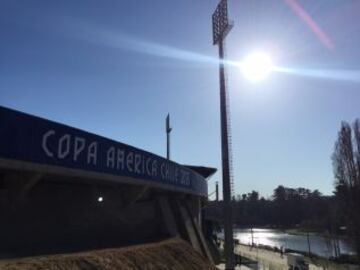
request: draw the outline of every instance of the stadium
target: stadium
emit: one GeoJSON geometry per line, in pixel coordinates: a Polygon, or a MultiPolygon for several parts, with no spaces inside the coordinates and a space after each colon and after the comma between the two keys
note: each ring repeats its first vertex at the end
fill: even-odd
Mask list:
{"type": "Polygon", "coordinates": [[[180,237],[187,241],[207,258],[212,260],[202,229],[202,208],[207,198],[207,179],[217,171],[212,168],[182,165],[143,150],[68,126],[10,109],[0,107],[0,203],[2,219],[0,226],[0,253],[3,258],[78,251],[153,242],[171,237],[180,237]]]}

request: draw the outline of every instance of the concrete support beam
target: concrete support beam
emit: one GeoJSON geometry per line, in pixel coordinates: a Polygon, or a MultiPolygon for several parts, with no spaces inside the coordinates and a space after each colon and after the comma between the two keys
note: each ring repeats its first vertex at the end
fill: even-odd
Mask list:
{"type": "Polygon", "coordinates": [[[185,228],[185,230],[192,246],[198,251],[202,253],[204,256],[208,258],[210,262],[214,263],[212,255],[207,245],[207,243],[202,231],[201,225],[201,217],[200,213],[201,209],[201,205],[200,198],[192,198],[185,201],[175,200],[180,213],[180,218],[185,228]]]}
{"type": "Polygon", "coordinates": [[[173,212],[170,206],[168,198],[164,197],[159,197],[158,200],[159,205],[161,210],[163,219],[168,232],[171,237],[174,237],[179,236],[178,226],[174,217],[173,212]]]}
{"type": "Polygon", "coordinates": [[[149,190],[149,186],[147,185],[143,186],[134,186],[130,187],[130,186],[123,190],[123,202],[125,207],[131,206],[144,197],[148,190],[149,190]]]}
{"type": "MultiPolygon", "coordinates": [[[[201,216],[199,213],[195,213],[195,215],[191,217],[191,220],[193,224],[194,229],[198,238],[198,240],[200,243],[203,251],[207,258],[213,263],[214,263],[214,259],[213,261],[212,255],[207,245],[207,243],[205,237],[204,237],[201,225],[201,216]]],[[[201,211],[201,205],[200,198],[197,198],[193,201],[195,208],[198,208],[198,211],[201,211]]],[[[189,210],[189,206],[187,203],[187,207],[189,210]]]]}
{"type": "Polygon", "coordinates": [[[197,234],[193,225],[192,217],[187,210],[184,205],[182,205],[177,199],[177,205],[179,209],[181,218],[184,224],[186,232],[193,247],[198,251],[202,253],[201,245],[197,236],[197,234]]]}
{"type": "Polygon", "coordinates": [[[19,206],[25,203],[26,198],[33,187],[43,178],[43,174],[36,173],[32,174],[9,173],[5,175],[4,183],[5,181],[8,191],[8,198],[12,208],[15,209],[19,206]]]}
{"type": "Polygon", "coordinates": [[[43,176],[42,174],[34,174],[30,176],[22,179],[23,182],[22,185],[20,185],[18,190],[17,199],[20,200],[24,198],[31,190],[35,185],[39,183],[43,176]]]}

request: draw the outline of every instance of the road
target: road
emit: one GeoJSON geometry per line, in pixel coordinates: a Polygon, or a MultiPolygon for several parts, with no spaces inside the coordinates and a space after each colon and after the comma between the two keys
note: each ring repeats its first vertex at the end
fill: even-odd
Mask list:
{"type": "MultiPolygon", "coordinates": [[[[279,253],[258,248],[254,247],[252,248],[248,246],[242,245],[236,245],[235,249],[235,253],[242,256],[246,257],[250,259],[258,261],[259,265],[259,269],[268,270],[287,270],[288,268],[286,256],[285,254],[282,258],[279,253]]],[[[322,270],[322,268],[317,266],[313,264],[309,264],[309,270],[322,270]]]]}

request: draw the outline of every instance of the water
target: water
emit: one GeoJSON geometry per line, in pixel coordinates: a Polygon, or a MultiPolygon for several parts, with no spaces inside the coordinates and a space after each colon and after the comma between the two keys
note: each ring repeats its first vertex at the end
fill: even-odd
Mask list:
{"type": "MultiPolygon", "coordinates": [[[[280,248],[282,247],[284,248],[301,251],[308,252],[308,244],[306,235],[295,235],[287,233],[282,231],[270,229],[257,229],[253,228],[253,240],[255,245],[263,245],[280,248]]],[[[326,257],[333,256],[334,252],[328,240],[323,237],[319,235],[314,234],[310,234],[310,242],[311,252],[321,256],[326,257]]],[[[240,243],[244,244],[251,245],[251,229],[234,229],[234,238],[239,240],[240,243]]],[[[354,254],[354,251],[348,243],[345,240],[341,239],[339,241],[340,250],[341,254],[354,254]]]]}

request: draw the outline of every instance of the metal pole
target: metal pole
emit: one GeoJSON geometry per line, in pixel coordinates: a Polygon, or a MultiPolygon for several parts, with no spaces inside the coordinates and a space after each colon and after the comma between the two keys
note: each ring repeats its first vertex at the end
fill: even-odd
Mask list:
{"type": "Polygon", "coordinates": [[[216,200],[218,203],[219,199],[219,186],[217,180],[216,183],[216,187],[215,191],[216,195],[216,200]]]}
{"type": "Polygon", "coordinates": [[[223,185],[224,220],[225,247],[226,266],[226,270],[234,270],[234,253],[233,230],[232,216],[231,201],[231,194],[230,171],[229,156],[228,127],[228,123],[226,91],[225,71],[224,62],[224,48],[223,41],[222,38],[219,42],[219,53],[220,63],[219,67],[220,85],[220,102],[221,124],[221,131],[222,163],[223,185]]]}
{"type": "Polygon", "coordinates": [[[308,250],[308,256],[311,257],[311,252],[310,241],[309,232],[307,232],[307,236],[308,250]]]}
{"type": "Polygon", "coordinates": [[[167,133],[167,158],[169,161],[170,157],[170,133],[167,133]]]}
{"type": "Polygon", "coordinates": [[[166,126],[167,142],[167,158],[169,161],[170,157],[170,134],[172,130],[172,128],[170,126],[170,115],[168,114],[166,118],[166,126]]]}
{"type": "Polygon", "coordinates": [[[254,241],[253,232],[253,228],[251,228],[251,247],[255,246],[254,245],[254,241]]]}

